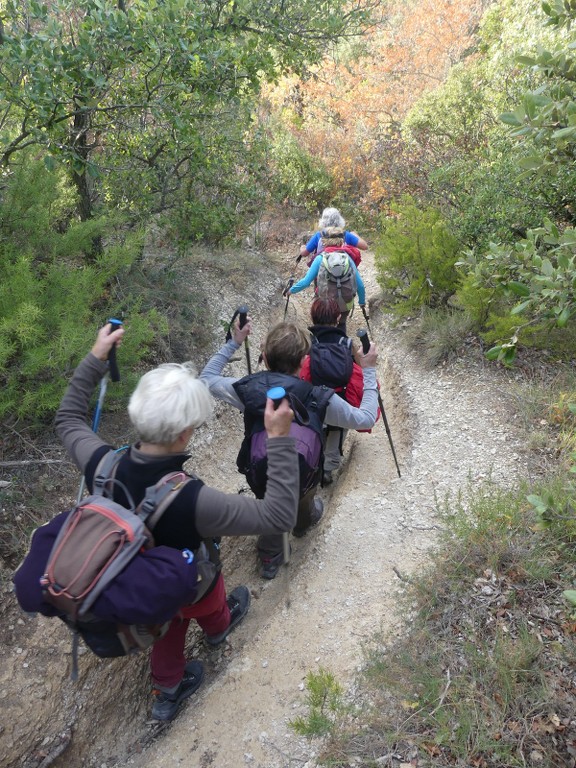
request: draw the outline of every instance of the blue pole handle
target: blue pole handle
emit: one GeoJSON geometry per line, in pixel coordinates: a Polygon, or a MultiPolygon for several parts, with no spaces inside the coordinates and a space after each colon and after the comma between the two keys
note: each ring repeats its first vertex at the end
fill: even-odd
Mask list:
{"type": "Polygon", "coordinates": [[[281,402],[286,396],[286,390],[282,387],[278,386],[272,388],[267,391],[267,397],[273,400],[274,404],[275,411],[279,406],[281,402]]]}

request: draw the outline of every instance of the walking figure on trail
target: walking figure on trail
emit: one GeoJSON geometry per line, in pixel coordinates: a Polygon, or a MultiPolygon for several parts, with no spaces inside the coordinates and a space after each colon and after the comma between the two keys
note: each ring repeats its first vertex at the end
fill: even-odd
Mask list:
{"type": "Polygon", "coordinates": [[[306,244],[301,246],[298,261],[305,257],[307,260],[307,266],[310,267],[315,257],[323,251],[326,246],[324,231],[330,228],[336,228],[343,233],[343,244],[345,247],[349,246],[351,250],[346,249],[352,257],[357,267],[361,260],[360,250],[366,250],[368,246],[367,242],[356,233],[356,232],[345,230],[345,220],[336,208],[330,207],[323,210],[318,223],[318,231],[310,238],[306,244]]]}
{"type": "Polygon", "coordinates": [[[315,258],[306,275],[289,289],[290,294],[298,293],[314,282],[316,286],[316,292],[319,298],[328,299],[334,299],[338,302],[340,313],[339,327],[346,333],[346,320],[353,308],[356,294],[361,307],[365,307],[365,286],[354,262],[343,249],[343,232],[335,227],[327,230],[325,239],[326,246],[323,252],[315,258]]]}
{"type": "MultiPolygon", "coordinates": [[[[188,480],[154,527],[154,544],[192,552],[202,577],[194,603],[182,606],[171,622],[167,633],[153,645],[150,658],[152,681],[155,689],[152,717],[159,720],[171,720],[184,700],[198,688],[203,678],[202,663],[185,659],[185,638],[190,619],[194,618],[203,631],[205,640],[211,646],[218,646],[247,614],[251,595],[246,586],[236,587],[227,597],[215,541],[215,537],[260,534],[281,536],[295,525],[298,496],[292,480],[298,471],[298,457],[293,439],[289,434],[293,415],[286,401],[275,411],[272,399],[264,403],[264,426],[268,442],[268,466],[269,480],[265,494],[258,499],[236,494],[227,494],[207,486],[198,477],[184,473],[183,466],[190,458],[187,447],[193,432],[213,415],[213,400],[206,386],[197,377],[189,364],[165,364],[145,374],[140,380],[130,399],[128,412],[138,440],[130,446],[117,465],[112,494],[116,502],[128,507],[128,493],[136,504],[141,502],[148,488],[169,472],[179,472],[188,480]]],[[[87,488],[92,492],[96,470],[102,459],[115,450],[91,430],[86,421],[91,393],[107,370],[107,360],[115,344],[120,342],[124,329],[110,332],[111,325],[100,330],[91,351],[77,367],[56,416],[56,429],[68,453],[85,476],[87,488]]]]}
{"type": "MultiPolygon", "coordinates": [[[[364,389],[364,377],[363,368],[355,361],[352,341],[338,325],[340,313],[336,300],[318,298],[312,303],[310,311],[312,323],[309,330],[312,335],[312,343],[309,355],[305,359],[300,372],[300,378],[315,385],[323,384],[333,388],[338,396],[354,407],[358,407],[362,401],[364,389]]],[[[333,481],[333,473],[339,469],[347,430],[329,425],[325,425],[325,440],[323,474],[323,486],[330,485],[333,481]]],[[[377,419],[381,416],[378,409],[377,419]]],[[[359,431],[372,431],[364,429],[359,431]]]]}
{"type": "MultiPolygon", "coordinates": [[[[374,425],[377,415],[377,394],[376,375],[377,349],[373,344],[365,355],[359,350],[355,358],[364,371],[364,386],[362,399],[359,407],[353,407],[325,386],[315,386],[298,378],[301,367],[310,349],[310,336],[306,330],[293,323],[280,323],[270,330],[262,347],[262,356],[267,369],[239,379],[222,375],[222,371],[251,330],[250,322],[241,329],[235,324],[232,337],[208,362],[199,377],[208,384],[212,395],[243,411],[245,434],[237,462],[239,471],[244,473],[253,492],[259,499],[266,492],[272,478],[266,475],[266,441],[262,431],[262,415],[267,391],[275,387],[283,387],[296,415],[289,432],[295,437],[299,458],[299,501],[297,519],[292,533],[299,538],[322,518],[323,502],[314,496],[322,477],[323,423],[347,429],[369,429],[374,425]]],[[[282,535],[274,533],[260,535],[257,546],[261,577],[273,580],[284,560],[282,535]]]]}

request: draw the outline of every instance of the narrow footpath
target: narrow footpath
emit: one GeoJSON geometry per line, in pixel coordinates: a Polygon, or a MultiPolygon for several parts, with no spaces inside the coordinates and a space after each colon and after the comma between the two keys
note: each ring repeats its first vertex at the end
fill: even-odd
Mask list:
{"type": "MultiPolygon", "coordinates": [[[[528,458],[510,416],[511,406],[493,369],[478,363],[468,367],[462,362],[428,372],[402,344],[402,330],[391,330],[377,311],[369,322],[380,351],[379,371],[383,400],[402,475],[398,477],[383,423],[379,422],[370,434],[350,434],[345,446],[346,462],[335,483],[321,492],[327,512],[319,525],[303,539],[292,539],[292,562],[271,582],[263,582],[257,575],[253,539],[241,539],[224,552],[224,571],[228,588],[246,582],[253,594],[251,611],[220,654],[208,655],[207,681],[174,721],[144,751],[115,766],[213,768],[283,768],[296,765],[313,768],[317,744],[298,737],[289,726],[290,719],[306,713],[305,677],[309,671],[327,668],[348,688],[361,664],[363,644],[379,629],[392,639],[404,626],[396,611],[397,596],[403,589],[402,578],[420,567],[438,531],[435,504],[482,480],[506,485],[528,472],[528,458]]],[[[241,436],[241,418],[222,410],[209,436],[211,461],[194,469],[207,482],[236,491],[241,484],[233,463],[241,436]]],[[[372,255],[364,255],[361,268],[369,299],[378,295],[372,255]]],[[[290,314],[306,321],[312,292],[306,291],[291,299],[290,314]]],[[[283,307],[254,330],[253,349],[270,323],[282,318],[283,307]]],[[[358,309],[350,323],[350,334],[363,325],[358,309]]],[[[240,357],[230,370],[231,375],[244,375],[240,357]]]]}

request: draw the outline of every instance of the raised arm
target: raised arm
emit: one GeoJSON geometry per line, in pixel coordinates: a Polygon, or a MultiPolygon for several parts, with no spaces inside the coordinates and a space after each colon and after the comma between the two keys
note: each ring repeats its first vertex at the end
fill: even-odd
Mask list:
{"type": "Polygon", "coordinates": [[[199,378],[207,385],[212,395],[218,399],[222,400],[242,411],[245,407],[234,391],[233,385],[237,378],[223,376],[222,371],[233,355],[251,332],[251,321],[249,317],[246,323],[240,330],[238,318],[231,330],[232,338],[214,355],[209,360],[200,374],[199,378]]]}
{"type": "Polygon", "coordinates": [[[325,423],[334,426],[350,429],[358,429],[362,430],[369,429],[375,424],[378,412],[378,394],[376,376],[377,350],[375,345],[371,344],[368,352],[364,355],[361,349],[355,352],[355,360],[363,368],[364,380],[364,387],[362,401],[358,407],[354,407],[338,396],[330,397],[325,417],[325,423]]]}
{"type": "Polygon", "coordinates": [[[61,402],[55,418],[55,428],[68,454],[78,467],[83,472],[94,451],[106,443],[93,432],[87,422],[90,399],[97,384],[108,371],[107,357],[114,344],[120,344],[124,331],[123,327],[110,334],[111,325],[107,324],[99,332],[95,343],[91,351],[77,367],[61,402]]]}

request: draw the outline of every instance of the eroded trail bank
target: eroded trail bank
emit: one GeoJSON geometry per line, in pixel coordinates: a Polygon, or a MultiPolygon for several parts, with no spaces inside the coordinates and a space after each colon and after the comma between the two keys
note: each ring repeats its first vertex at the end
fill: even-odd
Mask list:
{"type": "MultiPolygon", "coordinates": [[[[278,768],[291,765],[314,765],[314,745],[296,736],[288,725],[291,719],[306,712],[304,683],[307,672],[325,666],[344,684],[351,684],[362,657],[362,645],[380,628],[392,639],[404,626],[394,610],[404,575],[408,575],[423,562],[436,534],[435,503],[466,489],[468,484],[488,479],[505,485],[528,472],[528,458],[510,416],[511,408],[496,372],[479,362],[461,361],[442,369],[427,372],[403,346],[401,329],[393,332],[376,312],[370,322],[381,352],[379,371],[385,407],[402,473],[398,479],[385,430],[380,422],[370,435],[350,435],[346,446],[347,462],[335,484],[322,492],[327,509],[321,524],[303,540],[293,540],[292,562],[272,583],[259,580],[254,563],[254,541],[240,539],[228,553],[224,568],[229,588],[242,581],[250,587],[255,598],[247,619],[230,638],[225,660],[207,657],[208,681],[167,731],[144,752],[115,765],[170,766],[278,768]]],[[[241,434],[238,416],[224,412],[211,436],[211,450],[220,468],[233,457],[241,434]]],[[[377,294],[372,261],[368,255],[362,265],[369,296],[377,294]]],[[[290,311],[305,319],[310,297],[304,294],[294,299],[290,311]]],[[[231,488],[240,485],[228,463],[231,488]]],[[[361,324],[359,313],[351,323],[351,332],[361,324]]],[[[241,374],[241,360],[234,364],[241,374]]]]}

